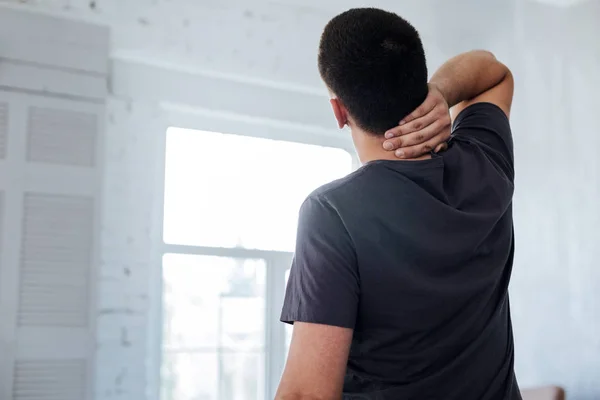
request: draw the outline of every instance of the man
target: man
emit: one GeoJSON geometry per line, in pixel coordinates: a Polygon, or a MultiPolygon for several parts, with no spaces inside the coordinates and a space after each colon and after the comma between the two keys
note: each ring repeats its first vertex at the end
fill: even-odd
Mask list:
{"type": "Polygon", "coordinates": [[[346,177],[319,188],[306,199],[300,210],[296,249],[281,317],[282,321],[295,324],[289,355],[276,399],[354,399],[407,400],[411,399],[504,400],[521,399],[513,368],[513,340],[507,292],[513,261],[513,226],[511,209],[514,178],[512,140],[508,117],[512,101],[513,83],[511,72],[488,52],[476,51],[457,56],[441,67],[427,85],[427,72],[423,48],[417,30],[397,15],[375,9],[353,9],[334,18],[326,27],[321,38],[318,63],[321,75],[332,95],[331,106],[340,127],[348,126],[363,167],[346,177]],[[449,136],[449,107],[453,107],[453,134],[445,152],[432,152],[449,136]]]}

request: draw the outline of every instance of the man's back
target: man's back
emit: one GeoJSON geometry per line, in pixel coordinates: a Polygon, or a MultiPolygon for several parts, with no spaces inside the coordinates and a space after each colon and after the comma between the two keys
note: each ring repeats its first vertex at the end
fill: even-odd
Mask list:
{"type": "Polygon", "coordinates": [[[347,177],[318,189],[307,200],[301,213],[312,214],[311,239],[306,247],[296,249],[296,259],[287,290],[282,320],[318,323],[352,328],[354,332],[344,387],[344,397],[350,399],[520,399],[513,369],[513,343],[507,289],[512,267],[513,247],[512,211],[513,173],[512,141],[508,119],[498,107],[488,103],[479,103],[465,109],[455,121],[454,136],[446,152],[424,161],[373,161],[347,177]],[[338,255],[318,246],[334,238],[336,230],[340,238],[335,247],[352,247],[355,256],[337,261],[338,255]],[[302,263],[314,253],[331,260],[332,270],[303,270],[302,263]],[[314,307],[317,289],[310,289],[313,281],[320,286],[334,288],[332,293],[321,296],[322,307],[314,307]],[[326,284],[341,279],[343,284],[326,284]]]}

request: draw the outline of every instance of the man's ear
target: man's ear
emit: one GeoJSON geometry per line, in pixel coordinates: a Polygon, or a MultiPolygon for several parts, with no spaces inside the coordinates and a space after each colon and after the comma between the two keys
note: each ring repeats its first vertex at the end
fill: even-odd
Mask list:
{"type": "Polygon", "coordinates": [[[338,123],[338,127],[341,129],[347,124],[348,120],[348,116],[347,111],[343,104],[336,98],[331,98],[330,101],[334,115],[338,123]]]}

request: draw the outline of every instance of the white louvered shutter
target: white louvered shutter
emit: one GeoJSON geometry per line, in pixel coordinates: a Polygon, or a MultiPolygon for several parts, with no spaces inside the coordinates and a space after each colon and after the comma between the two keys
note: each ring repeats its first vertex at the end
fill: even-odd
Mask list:
{"type": "Polygon", "coordinates": [[[52,17],[0,9],[0,344],[0,400],[91,400],[93,396],[96,302],[96,279],[99,260],[100,210],[102,175],[102,140],[104,123],[108,56],[108,32],[104,28],[52,17]]]}
{"type": "Polygon", "coordinates": [[[8,129],[8,105],[5,101],[0,104],[0,160],[4,160],[6,156],[7,139],[8,129]]]}

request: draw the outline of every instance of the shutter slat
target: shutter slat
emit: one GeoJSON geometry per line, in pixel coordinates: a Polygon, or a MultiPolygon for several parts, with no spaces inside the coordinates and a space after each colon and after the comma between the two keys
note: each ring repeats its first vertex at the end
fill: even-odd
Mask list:
{"type": "Polygon", "coordinates": [[[18,320],[19,326],[64,326],[79,327],[87,325],[89,314],[89,277],[93,236],[93,202],[91,198],[27,193],[24,200],[23,229],[20,274],[19,307],[18,320]]]}
{"type": "Polygon", "coordinates": [[[9,109],[7,103],[1,102],[0,105],[0,159],[5,159],[6,157],[7,146],[8,126],[8,120],[9,116],[8,115],[9,109]]]}
{"type": "Polygon", "coordinates": [[[80,400],[84,398],[86,384],[87,366],[85,360],[62,360],[50,361],[46,360],[34,361],[29,360],[27,361],[16,361],[15,366],[13,385],[13,400],[80,400]]]}
{"type": "Polygon", "coordinates": [[[80,166],[85,167],[93,167],[96,161],[95,157],[97,138],[98,120],[95,114],[64,110],[35,107],[31,107],[29,113],[27,155],[28,161],[52,164],[80,166]]]}

